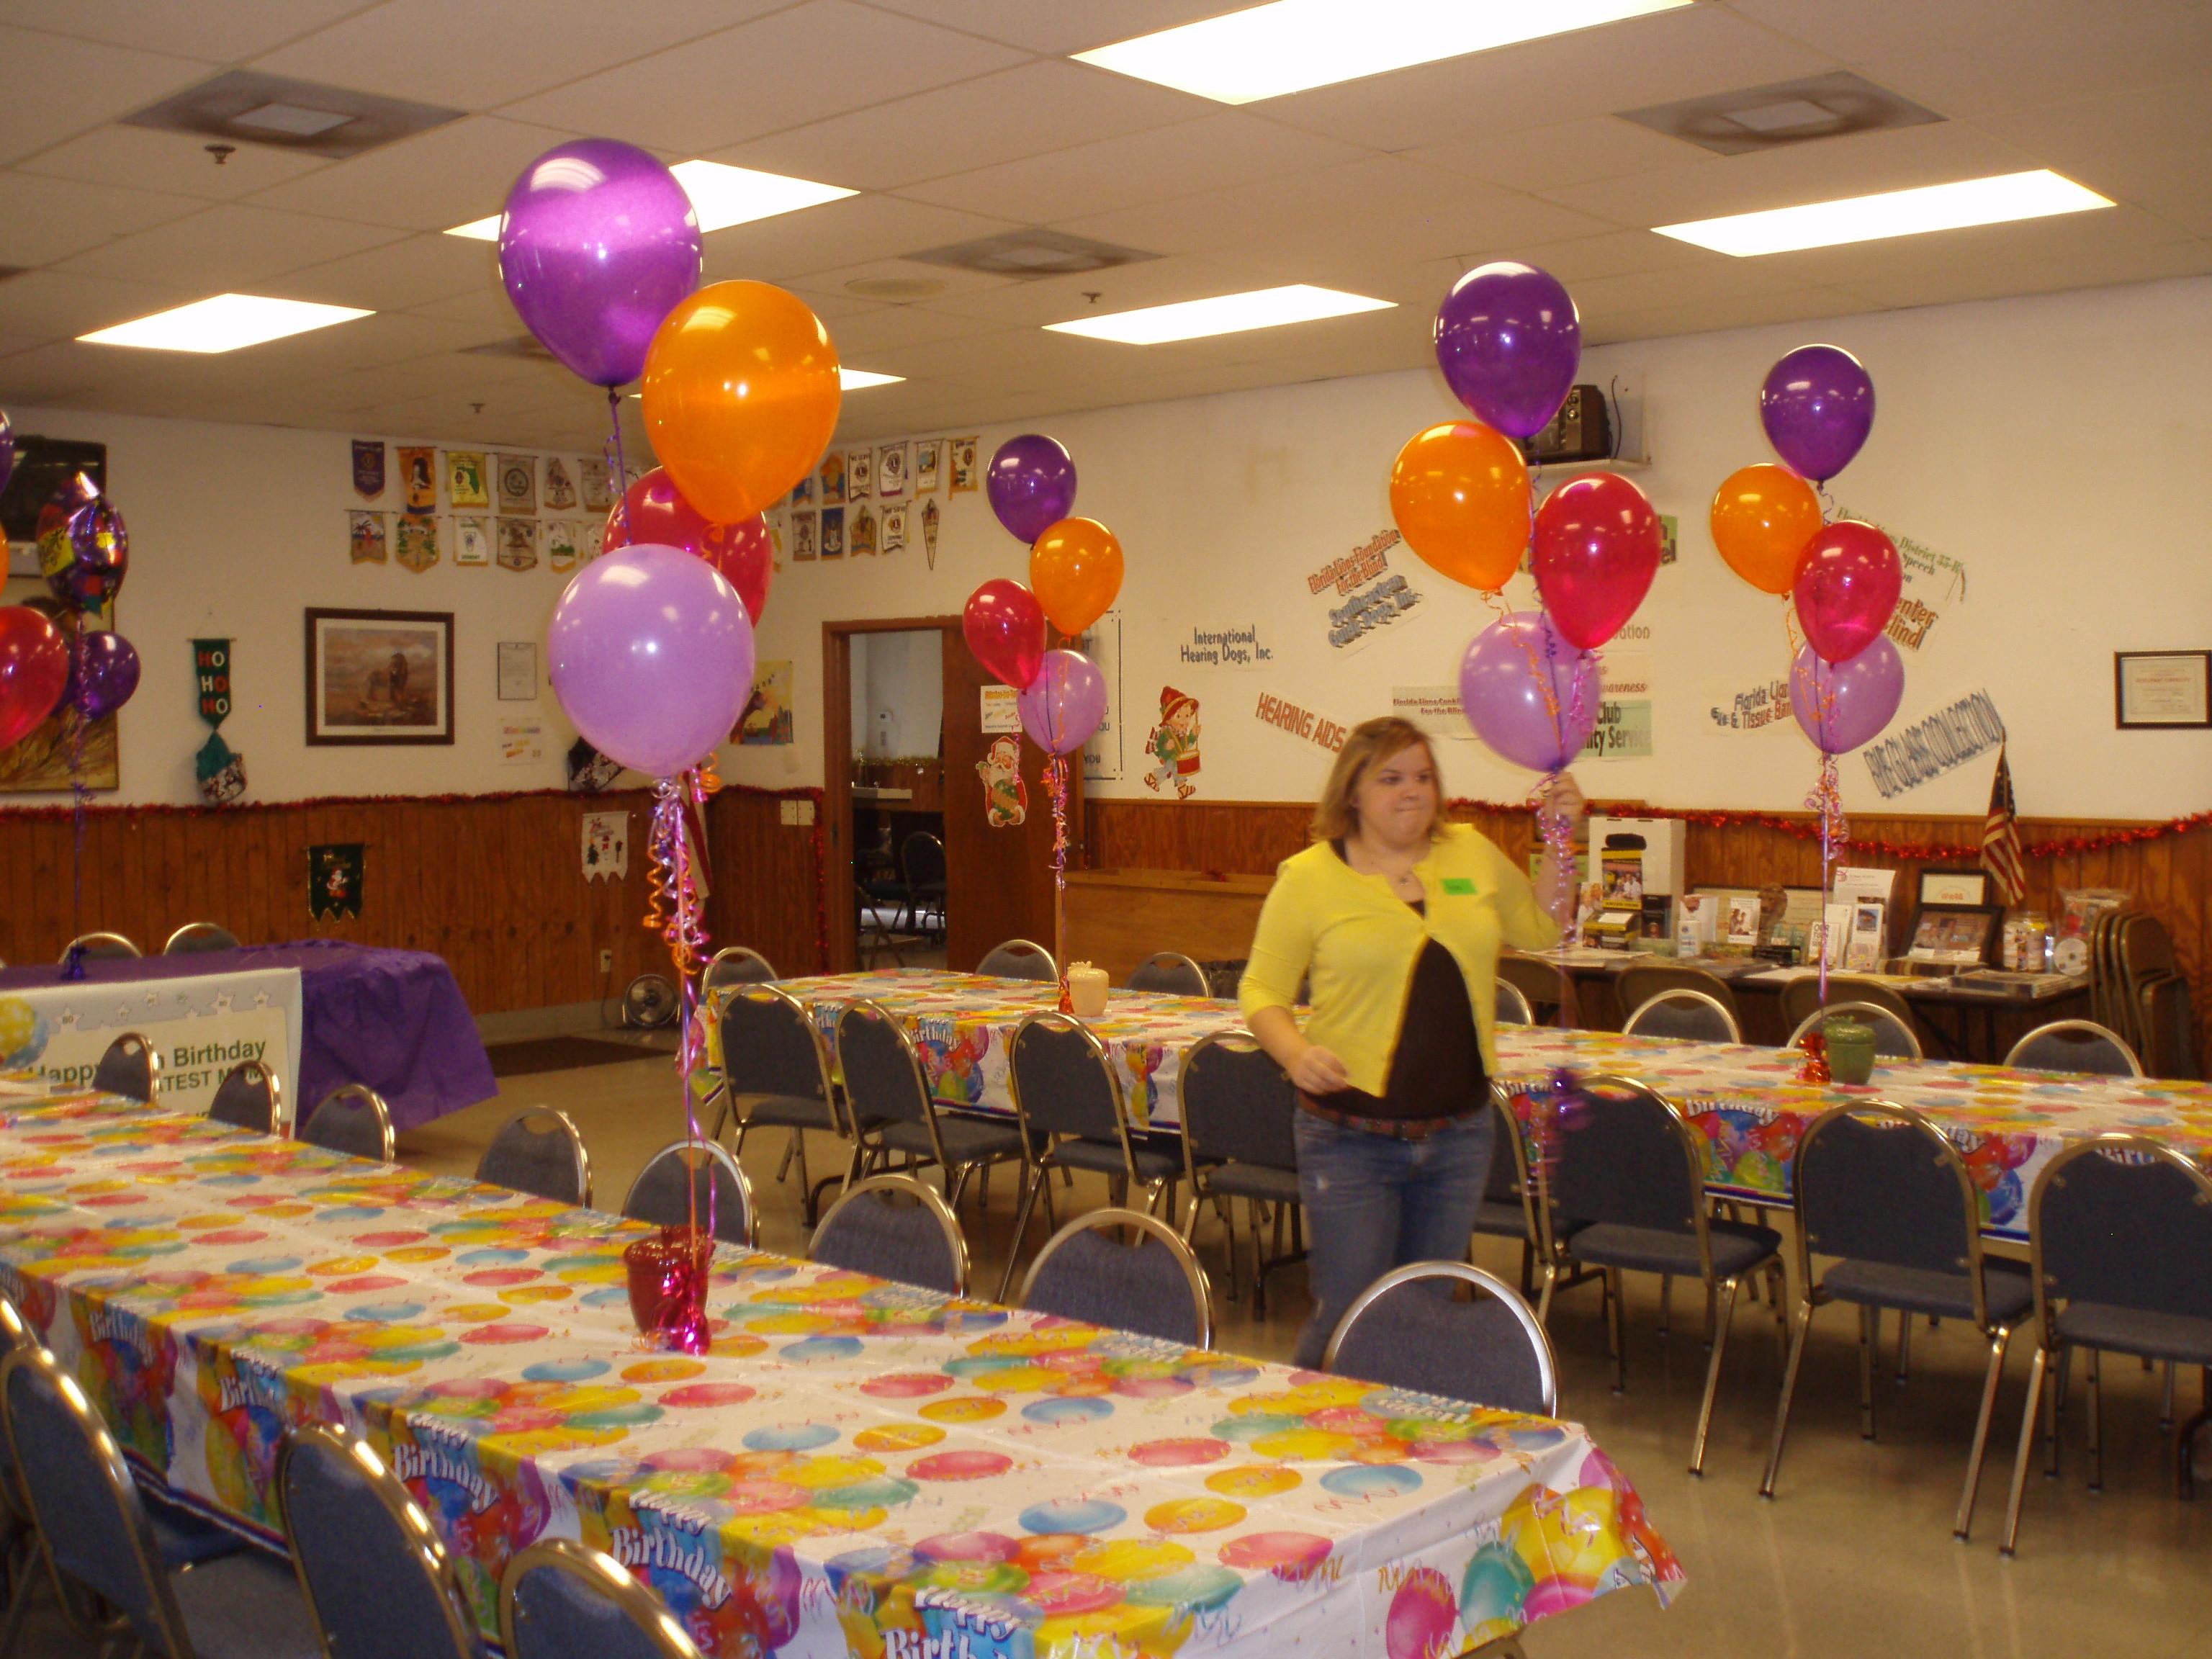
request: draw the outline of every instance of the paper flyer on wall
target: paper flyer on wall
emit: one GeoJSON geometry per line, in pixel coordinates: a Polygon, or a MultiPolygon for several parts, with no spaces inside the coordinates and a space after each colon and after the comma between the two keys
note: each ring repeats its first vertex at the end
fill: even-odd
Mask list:
{"type": "Polygon", "coordinates": [[[581,868],[586,880],[606,877],[619,880],[627,878],[629,814],[625,811],[588,812],[582,816],[581,868]]]}

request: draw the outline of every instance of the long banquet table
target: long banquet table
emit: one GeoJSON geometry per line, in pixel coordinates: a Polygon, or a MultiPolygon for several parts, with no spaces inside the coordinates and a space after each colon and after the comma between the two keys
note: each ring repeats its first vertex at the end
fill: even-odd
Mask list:
{"type": "MultiPolygon", "coordinates": [[[[1881,1064],[1868,1088],[1806,1085],[1795,1080],[1802,1055],[1772,1048],[1689,1042],[1601,1031],[1500,1025],[1497,1033],[1501,1073],[1526,1116],[1530,1092],[1559,1066],[1638,1077],[1674,1100],[1705,1140],[1708,1187],[1716,1195],[1775,1205],[1789,1203],[1796,1142],[1814,1115],[1845,1100],[1881,1098],[1923,1109],[1963,1152],[1981,1196],[1985,1230],[1996,1237],[2025,1239],[2027,1199],[2037,1174],[2068,1140],[2115,1129],[2149,1134],[2212,1164],[2212,1084],[2083,1076],[1938,1061],[1881,1064]]],[[[937,1100],[963,1110],[1012,1113],[1006,1045],[1023,1016],[1057,1006],[1053,985],[921,969],[892,969],[782,981],[833,1042],[836,1016],[857,997],[871,997],[912,1032],[937,1100]]],[[[1170,1131],[1181,1122],[1180,1076],[1183,1056],[1205,1035],[1243,1029],[1237,1005],[1222,1000],[1115,991],[1104,1018],[1089,1023],[1114,1059],[1137,1123],[1170,1131]]]]}
{"type": "Polygon", "coordinates": [[[0,1282],[101,1408],[137,1468],[179,1500],[265,1542],[276,1536],[270,1481],[281,1435],[303,1420],[341,1421],[377,1443],[455,1552],[478,1623],[494,1631],[493,1590],[510,1553],[540,1535],[576,1536],[611,1553],[661,1593],[708,1654],[1049,1659],[1297,1653],[1399,1659],[1457,1654],[1611,1590],[1649,1583],[1665,1601],[1683,1575],[1628,1482],[1580,1427],[1165,1344],[724,1246],[713,1278],[713,1352],[700,1358],[649,1351],[631,1326],[619,1252],[644,1227],[470,1182],[362,1162],[111,1097],[54,1101],[0,1085],[0,1282]]]}

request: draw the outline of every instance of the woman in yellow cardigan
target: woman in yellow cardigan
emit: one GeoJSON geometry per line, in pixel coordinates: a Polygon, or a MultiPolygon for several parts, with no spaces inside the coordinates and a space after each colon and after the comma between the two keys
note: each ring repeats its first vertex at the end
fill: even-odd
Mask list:
{"type": "MultiPolygon", "coordinates": [[[[1560,935],[1528,878],[1472,826],[1449,823],[1428,738],[1408,721],[1384,717],[1355,727],[1339,754],[1312,822],[1313,845],[1282,863],[1263,908],[1239,997],[1249,1030],[1298,1089],[1298,1184],[1310,1234],[1310,1277],[1316,1305],[1297,1342],[1293,1364],[1317,1367],[1335,1325],[1360,1291],[1390,1269],[1412,1261],[1463,1259],[1494,1148],[1486,1083],[1494,1068],[1495,966],[1502,945],[1540,951],[1560,935]],[[1302,980],[1310,981],[1310,1009],[1302,1030],[1293,1012],[1302,980]]],[[[1571,812],[1580,806],[1571,778],[1564,776],[1543,810],[1571,812]]],[[[1565,893],[1548,856],[1540,878],[1547,894],[1565,893]]]]}

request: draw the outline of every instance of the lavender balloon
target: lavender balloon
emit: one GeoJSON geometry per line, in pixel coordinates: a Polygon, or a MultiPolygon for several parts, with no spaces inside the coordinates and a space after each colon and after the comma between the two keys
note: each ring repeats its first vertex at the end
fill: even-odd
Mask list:
{"type": "Polygon", "coordinates": [[[986,474],[986,489],[992,507],[1004,526],[1024,544],[1032,544],[1051,526],[1072,514],[1078,480],[1072,459],[1060,443],[1044,434],[1027,434],[1009,440],[995,452],[986,474]]]}
{"type": "Polygon", "coordinates": [[[15,442],[11,422],[4,412],[0,412],[0,490],[3,490],[11,477],[16,458],[15,442]]]}
{"type": "Polygon", "coordinates": [[[701,234],[690,199],[666,167],[643,149],[618,141],[586,138],[550,149],[524,170],[507,196],[498,241],[502,278],[516,310],[532,334],[569,368],[594,385],[613,387],[640,377],[653,334],[669,311],[698,285],[701,271],[701,234]]]}
{"type": "Polygon", "coordinates": [[[1066,755],[1081,748],[1099,726],[1106,712],[1106,686],[1102,672],[1088,658],[1075,650],[1056,649],[1046,652],[1039,674],[1018,696],[1018,706],[1025,732],[1042,748],[1054,755],[1066,755]]]}
{"type": "Polygon", "coordinates": [[[1571,387],[1579,363],[1581,337],[1578,313],[1566,289],[1547,271],[1526,264],[1503,260],[1481,266],[1461,277],[1439,309],[1434,330],[1435,354],[1450,389],[1479,419],[1515,439],[1529,438],[1549,423],[1571,387]]]}
{"type": "Polygon", "coordinates": [[[656,777],[672,776],[694,765],[728,738],[751,692],[755,652],[752,625],[733,586],[707,562],[666,545],[641,543],[605,555],[575,574],[557,603],[549,627],[550,678],[557,700],[582,737],[597,750],[628,767],[656,777]]]}
{"type": "Polygon", "coordinates": [[[1842,663],[1830,664],[1820,657],[1809,644],[1800,648],[1791,671],[1791,709],[1802,731],[1825,755],[1841,755],[1856,750],[1881,733],[1900,706],[1905,673],[1898,649],[1887,635],[1878,635],[1870,646],[1842,663]]]}
{"type": "Polygon", "coordinates": [[[1574,647],[1556,631],[1547,615],[1526,611],[1490,625],[1470,644],[1461,665],[1459,680],[1463,714],[1477,736],[1508,762],[1547,774],[1562,769],[1578,754],[1595,726],[1603,688],[1598,656],[1574,647]]]}
{"type": "Polygon", "coordinates": [[[96,720],[119,709],[137,690],[141,673],[140,659],[134,647],[118,632],[95,630],[78,635],[70,654],[70,678],[64,694],[64,702],[76,708],[84,721],[96,720]]]}
{"type": "Polygon", "coordinates": [[[1857,453],[1869,433],[1875,412],[1875,393],[1869,374],[1850,353],[1832,345],[1816,344],[1798,348],[1778,360],[1767,374],[1760,392],[1760,417],[1771,446],[1787,465],[1804,477],[1821,483],[1841,471],[1857,453]]]}

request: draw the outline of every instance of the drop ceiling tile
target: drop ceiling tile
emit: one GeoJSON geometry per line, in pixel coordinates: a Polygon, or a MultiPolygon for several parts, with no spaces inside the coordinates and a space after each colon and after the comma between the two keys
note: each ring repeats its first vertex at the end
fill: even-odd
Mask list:
{"type": "Polygon", "coordinates": [[[205,78],[209,63],[0,25],[0,62],[8,64],[8,95],[0,100],[0,163],[10,162],[140,108],[205,78]]]}
{"type": "Polygon", "coordinates": [[[1301,131],[1240,112],[1224,112],[907,186],[901,193],[915,198],[1038,223],[1065,218],[1072,204],[1090,215],[1314,171],[1370,158],[1373,152],[1340,140],[1301,131]]]}
{"type": "Polygon", "coordinates": [[[203,296],[173,285],[118,281],[33,270],[0,284],[0,330],[11,334],[27,334],[43,340],[68,339],[203,296]]]}
{"type": "Polygon", "coordinates": [[[1516,190],[1534,191],[1620,178],[1700,162],[1719,166],[1723,159],[1686,143],[1614,116],[1595,116],[1510,132],[1489,133],[1409,151],[1407,159],[1516,190]]]}
{"type": "Polygon", "coordinates": [[[1173,257],[1130,264],[1107,270],[1039,278],[985,291],[922,302],[920,308],[978,318],[1003,326],[1036,328],[1092,313],[1100,314],[1206,297],[1257,286],[1230,265],[1190,258],[1173,257]]]}
{"type": "MultiPolygon", "coordinates": [[[[787,285],[811,295],[838,297],[848,307],[912,303],[1002,287],[1019,279],[1000,274],[973,270],[893,257],[805,272],[787,285]],[[906,299],[892,301],[848,292],[848,284],[883,281],[934,284],[927,293],[915,293],[906,299]]],[[[830,315],[817,307],[818,314],[830,315]]]]}
{"type": "Polygon", "coordinates": [[[1960,273],[1992,273],[2000,278],[2026,276],[2022,267],[2044,261],[2075,259],[2085,253],[2122,256],[2196,240],[2188,230],[2146,210],[2124,204],[2090,212],[2005,224],[1976,227],[1728,262],[1766,267],[1798,283],[1869,290],[1867,284],[1929,279],[1946,283],[1960,273]]]}
{"type": "MultiPolygon", "coordinates": [[[[1887,308],[1875,301],[1832,289],[1802,289],[1762,296],[1741,296],[1727,300],[1696,301],[1677,306],[1585,317],[1585,346],[1790,322],[1818,320],[1887,308]]],[[[1655,422],[1650,444],[1663,459],[1666,441],[1664,425],[1655,422]]]]}
{"type": "Polygon", "coordinates": [[[205,204],[193,199],[149,191],[71,182],[12,172],[0,172],[0,264],[40,267],[102,246],[201,211],[205,204]]]}
{"type": "Polygon", "coordinates": [[[1954,118],[1973,118],[1997,112],[2094,95],[2106,97],[2185,82],[2201,101],[2212,69],[2212,9],[2198,4],[2166,9],[2139,3],[2118,12],[2106,4],[2033,8],[2025,15],[2008,15],[2002,27],[1976,31],[1968,39],[1954,39],[1947,28],[1933,41],[1905,40],[1877,58],[1881,83],[1954,118]],[[2037,12],[2062,12],[2063,15],[2038,17],[2037,12]]]}
{"type": "Polygon", "coordinates": [[[0,0],[0,21],[71,38],[229,64],[267,50],[351,14],[371,9],[370,0],[189,0],[189,3],[147,3],[145,0],[0,0]]]}
{"type": "Polygon", "coordinates": [[[452,299],[421,303],[409,308],[418,314],[466,322],[477,328],[485,340],[499,338],[526,332],[501,286],[495,282],[477,290],[458,295],[452,299]]]}
{"type": "Polygon", "coordinates": [[[210,200],[236,199],[330,165],[324,158],[289,153],[258,145],[242,145],[219,165],[206,149],[209,140],[202,136],[120,125],[100,126],[17,163],[17,171],[82,182],[155,191],[210,200]]]}
{"type": "Polygon", "coordinates": [[[501,212],[507,192],[519,175],[538,155],[577,135],[492,117],[475,116],[454,121],[259,192],[252,199],[257,206],[407,229],[437,231],[501,212]]]}
{"type": "Polygon", "coordinates": [[[995,331],[999,325],[991,322],[940,311],[929,311],[912,304],[884,307],[829,325],[842,361],[850,367],[882,369],[875,358],[885,351],[912,346],[970,339],[995,331]]]}
{"type": "MultiPolygon", "coordinates": [[[[1570,285],[1587,279],[1697,267],[1726,257],[1641,229],[1607,232],[1570,240],[1528,244],[1510,256],[1546,270],[1570,285]]],[[[1449,281],[1481,261],[1461,261],[1449,281]]]]}
{"type": "Polygon", "coordinates": [[[500,289],[496,252],[489,244],[437,234],[419,234],[286,274],[280,285],[283,296],[380,311],[409,310],[452,298],[500,289]]]}
{"type": "Polygon", "coordinates": [[[254,69],[453,107],[480,111],[538,93],[605,69],[609,62],[638,58],[719,31],[787,3],[788,0],[664,0],[611,13],[595,0],[390,0],[258,58],[254,69]]]}
{"type": "Polygon", "coordinates": [[[1012,221],[975,215],[887,196],[863,194],[713,233],[705,239],[705,280],[744,276],[777,283],[815,270],[908,255],[917,251],[996,234],[1014,228],[1012,221]]]}
{"type": "Polygon", "coordinates": [[[1198,21],[1237,7],[1232,0],[1085,0],[1080,4],[1039,4],[1036,0],[877,0],[885,9],[1041,53],[1068,54],[1198,21]]]}
{"type": "Polygon", "coordinates": [[[73,272],[195,286],[206,294],[238,290],[284,272],[401,239],[400,231],[228,203],[204,209],[188,217],[116,240],[64,262],[62,268],[73,272]]]}
{"type": "Polygon", "coordinates": [[[890,189],[1193,118],[1219,108],[1207,100],[1065,60],[1044,59],[781,131],[709,153],[706,158],[866,190],[890,189]]]}
{"type": "Polygon", "coordinates": [[[2033,151],[2045,164],[2101,192],[2162,214],[2197,232],[2212,232],[2212,76],[2202,75],[2189,83],[2050,105],[1984,118],[1981,125],[2033,151]]]}
{"type": "Polygon", "coordinates": [[[508,106],[505,112],[519,119],[591,131],[694,154],[1012,66],[1024,55],[1010,48],[843,0],[807,0],[807,3],[578,81],[569,86],[508,106]]]}
{"type": "Polygon", "coordinates": [[[1662,309],[1699,301],[1765,298],[1802,289],[1806,283],[1762,259],[1737,259],[1710,253],[1705,262],[1686,268],[1583,279],[1574,283],[1571,291],[1579,310],[1586,315],[1662,309]]]}

